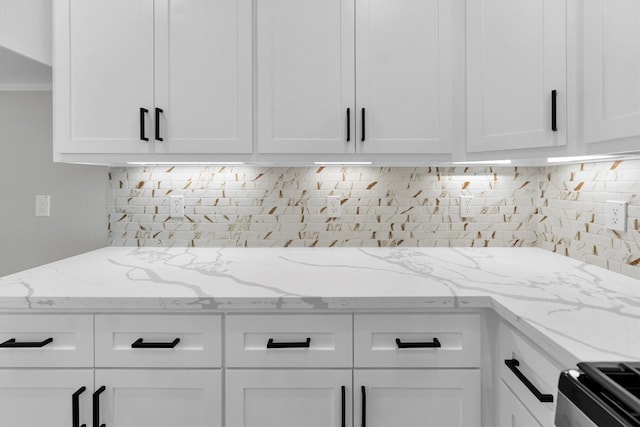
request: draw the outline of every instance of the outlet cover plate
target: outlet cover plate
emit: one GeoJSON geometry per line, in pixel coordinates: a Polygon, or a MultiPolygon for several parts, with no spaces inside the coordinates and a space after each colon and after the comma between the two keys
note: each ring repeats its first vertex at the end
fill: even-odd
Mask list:
{"type": "Polygon", "coordinates": [[[608,200],[605,204],[605,224],[606,228],[612,230],[626,232],[627,214],[627,202],[623,201],[614,201],[608,200]]]}
{"type": "Polygon", "coordinates": [[[341,196],[328,196],[326,200],[326,209],[327,217],[332,218],[336,218],[341,216],[341,196]]]}
{"type": "Polygon", "coordinates": [[[475,217],[474,205],[473,200],[473,196],[460,196],[460,218],[470,218],[475,217]]]}
{"type": "Polygon", "coordinates": [[[175,218],[184,218],[184,197],[177,195],[175,196],[170,196],[170,217],[175,218]]]}

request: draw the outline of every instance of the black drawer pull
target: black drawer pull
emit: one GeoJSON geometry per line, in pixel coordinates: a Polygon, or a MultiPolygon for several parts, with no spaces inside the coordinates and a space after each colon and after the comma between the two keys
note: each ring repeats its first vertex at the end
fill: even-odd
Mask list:
{"type": "Polygon", "coordinates": [[[133,348],[157,349],[175,348],[180,341],[179,337],[173,340],[173,341],[168,343],[156,342],[146,342],[148,343],[143,342],[143,338],[140,338],[130,345],[133,348]]]}
{"type": "Polygon", "coordinates": [[[159,108],[155,108],[155,139],[161,142],[165,140],[160,136],[160,115],[165,112],[163,110],[159,108]]]}
{"type": "Polygon", "coordinates": [[[432,342],[413,342],[409,343],[405,342],[403,343],[398,337],[396,340],[397,348],[440,348],[441,344],[438,338],[433,338],[432,342]]]}
{"type": "Polygon", "coordinates": [[[345,386],[341,386],[341,427],[346,427],[346,388],[345,386]]]}
{"type": "Polygon", "coordinates": [[[79,397],[86,389],[86,387],[82,386],[77,391],[72,394],[72,427],[86,427],[86,424],[80,425],[79,404],[79,397]]]}
{"type": "Polygon", "coordinates": [[[364,386],[361,386],[362,403],[361,408],[361,427],[366,427],[366,391],[364,386]]]}
{"type": "Polygon", "coordinates": [[[145,136],[145,116],[148,112],[148,110],[144,108],[140,108],[140,114],[139,118],[140,124],[140,140],[145,141],[149,141],[149,138],[145,136]]]}
{"type": "Polygon", "coordinates": [[[551,97],[551,112],[552,118],[551,116],[552,125],[551,123],[552,131],[557,133],[557,90],[552,90],[551,97]]]}
{"type": "Polygon", "coordinates": [[[306,341],[302,342],[286,342],[276,343],[271,337],[268,341],[267,346],[268,349],[277,348],[309,348],[310,344],[311,338],[306,338],[306,341]]]}
{"type": "Polygon", "coordinates": [[[100,394],[106,390],[106,386],[102,386],[93,393],[93,427],[105,427],[105,424],[100,424],[100,394]]]}
{"type": "Polygon", "coordinates": [[[48,338],[40,342],[16,342],[16,338],[12,338],[0,344],[0,348],[40,348],[45,346],[53,342],[53,338],[48,338]]]}
{"type": "Polygon", "coordinates": [[[519,366],[519,361],[515,359],[508,359],[504,361],[506,365],[517,377],[529,390],[540,402],[553,402],[553,396],[550,394],[544,394],[539,391],[524,375],[517,367],[519,366]]]}

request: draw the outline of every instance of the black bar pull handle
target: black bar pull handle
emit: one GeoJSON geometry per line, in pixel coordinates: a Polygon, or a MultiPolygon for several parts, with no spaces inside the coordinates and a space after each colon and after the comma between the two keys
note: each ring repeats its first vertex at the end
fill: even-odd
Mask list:
{"type": "Polygon", "coordinates": [[[557,90],[552,90],[551,95],[551,122],[552,131],[557,133],[557,90]]]}
{"type": "Polygon", "coordinates": [[[267,346],[268,349],[281,348],[309,348],[310,344],[311,338],[306,338],[305,342],[286,342],[276,343],[271,337],[268,341],[267,346]]]}
{"type": "Polygon", "coordinates": [[[402,348],[441,348],[441,344],[438,338],[433,337],[432,342],[403,342],[398,337],[396,340],[397,348],[401,349],[402,348]]]}
{"type": "Polygon", "coordinates": [[[102,386],[93,393],[93,427],[105,427],[105,424],[100,424],[100,394],[106,390],[106,386],[102,386]]]}
{"type": "Polygon", "coordinates": [[[524,375],[517,367],[520,365],[518,360],[514,359],[508,359],[504,361],[506,365],[540,402],[553,402],[553,395],[549,394],[544,394],[539,391],[524,375]]]}
{"type": "Polygon", "coordinates": [[[77,391],[72,394],[72,427],[86,427],[86,424],[80,425],[79,402],[79,397],[86,389],[86,387],[82,386],[77,391]]]}
{"type": "Polygon", "coordinates": [[[341,386],[341,427],[346,427],[346,388],[345,386],[341,386]]]}
{"type": "Polygon", "coordinates": [[[164,141],[164,140],[160,135],[160,115],[165,112],[161,109],[156,107],[155,110],[155,139],[158,141],[164,141]]]}
{"type": "Polygon", "coordinates": [[[361,408],[361,427],[366,427],[366,391],[365,386],[361,386],[362,403],[361,408]]]}
{"type": "Polygon", "coordinates": [[[347,128],[347,134],[346,141],[349,142],[350,142],[351,129],[351,125],[350,108],[347,108],[346,112],[347,128]]]}
{"type": "Polygon", "coordinates": [[[364,106],[361,110],[361,127],[362,125],[361,132],[361,141],[364,142],[366,138],[365,137],[365,131],[366,127],[365,122],[365,109],[364,106]]]}
{"type": "Polygon", "coordinates": [[[145,134],[145,121],[145,117],[148,112],[148,110],[144,108],[140,107],[140,114],[139,118],[140,124],[140,140],[145,141],[149,141],[149,139],[145,134]]]}
{"type": "Polygon", "coordinates": [[[160,349],[175,348],[180,341],[180,338],[176,338],[171,342],[167,343],[157,342],[146,342],[148,343],[143,342],[143,338],[140,338],[130,345],[133,348],[156,349],[160,349]]]}
{"type": "Polygon", "coordinates": [[[48,338],[42,341],[38,342],[16,342],[16,338],[12,338],[0,344],[0,348],[41,348],[53,342],[53,338],[48,338]]]}

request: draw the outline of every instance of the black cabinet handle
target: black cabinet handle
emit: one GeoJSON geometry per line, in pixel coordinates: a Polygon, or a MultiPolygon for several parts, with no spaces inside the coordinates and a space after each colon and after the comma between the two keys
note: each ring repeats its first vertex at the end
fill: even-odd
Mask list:
{"type": "Polygon", "coordinates": [[[362,108],[361,111],[361,123],[362,127],[361,132],[361,141],[364,142],[365,140],[365,131],[366,127],[365,122],[365,108],[362,108]]]}
{"type": "Polygon", "coordinates": [[[349,142],[350,142],[350,136],[351,132],[350,127],[351,122],[350,115],[350,108],[347,108],[346,112],[347,126],[347,134],[346,141],[349,142]]]}
{"type": "Polygon", "coordinates": [[[16,342],[16,338],[12,338],[0,344],[0,348],[40,348],[45,346],[53,342],[53,338],[48,338],[40,342],[16,342]]]}
{"type": "Polygon", "coordinates": [[[552,124],[551,122],[552,131],[557,133],[557,90],[552,90],[551,95],[551,118],[552,124]]]}
{"type": "Polygon", "coordinates": [[[140,124],[140,140],[145,141],[150,141],[148,140],[150,139],[145,136],[145,116],[148,112],[148,110],[144,108],[140,108],[140,114],[139,118],[140,124]]]}
{"type": "Polygon", "coordinates": [[[544,394],[539,391],[524,375],[517,367],[519,366],[519,361],[515,359],[508,359],[504,361],[506,365],[529,390],[540,402],[553,402],[553,396],[550,394],[544,394]]]}
{"type": "Polygon", "coordinates": [[[102,386],[93,393],[93,427],[105,427],[105,423],[100,425],[100,415],[99,417],[100,409],[100,394],[106,390],[106,386],[102,386]]]}
{"type": "Polygon", "coordinates": [[[396,340],[397,348],[401,349],[402,348],[440,348],[441,344],[438,338],[433,338],[432,342],[413,342],[409,343],[405,342],[403,343],[398,337],[396,340]]]}
{"type": "Polygon", "coordinates": [[[173,341],[168,343],[154,342],[146,342],[148,343],[143,342],[143,338],[139,338],[133,343],[131,345],[132,348],[158,349],[167,348],[175,348],[180,341],[179,337],[173,340],[173,341]]]}
{"type": "Polygon", "coordinates": [[[309,348],[310,344],[311,338],[306,338],[306,341],[302,342],[290,342],[276,343],[271,337],[268,341],[267,346],[268,349],[275,348],[309,348]]]}
{"type": "Polygon", "coordinates": [[[361,386],[362,403],[361,408],[361,427],[366,427],[366,391],[364,386],[361,386]]]}
{"type": "Polygon", "coordinates": [[[163,110],[159,108],[155,108],[155,139],[158,141],[164,141],[162,137],[160,135],[160,115],[165,112],[163,110]]]}
{"type": "Polygon", "coordinates": [[[341,406],[342,404],[341,411],[341,427],[346,427],[346,388],[345,386],[341,386],[341,406]]]}
{"type": "Polygon", "coordinates": [[[72,394],[72,427],[86,427],[86,424],[80,425],[79,404],[79,397],[86,389],[86,387],[82,386],[77,391],[72,394]]]}

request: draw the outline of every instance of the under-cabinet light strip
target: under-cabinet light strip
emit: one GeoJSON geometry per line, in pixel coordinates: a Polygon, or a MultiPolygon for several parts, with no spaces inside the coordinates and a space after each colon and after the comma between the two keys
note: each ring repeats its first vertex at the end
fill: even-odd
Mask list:
{"type": "Polygon", "coordinates": [[[329,161],[327,162],[314,162],[315,165],[370,165],[373,163],[371,162],[333,162],[329,161]]]}
{"type": "Polygon", "coordinates": [[[512,161],[507,159],[508,160],[498,160],[476,161],[470,161],[452,162],[452,164],[457,165],[508,165],[512,163],[512,161]]]}
{"type": "Polygon", "coordinates": [[[579,156],[557,157],[551,157],[547,158],[547,163],[559,163],[570,162],[591,161],[604,160],[618,157],[620,156],[608,155],[586,155],[584,156],[579,156]]]}
{"type": "Polygon", "coordinates": [[[244,165],[244,162],[127,162],[127,165],[139,165],[143,166],[148,165],[148,166],[159,165],[191,165],[195,166],[200,165],[244,165]]]}

